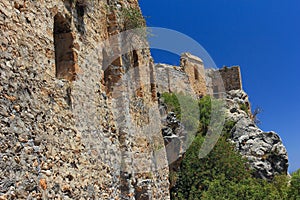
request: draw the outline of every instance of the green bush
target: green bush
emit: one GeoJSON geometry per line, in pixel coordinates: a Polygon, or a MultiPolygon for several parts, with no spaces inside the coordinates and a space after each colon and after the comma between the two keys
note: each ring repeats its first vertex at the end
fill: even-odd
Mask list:
{"type": "Polygon", "coordinates": [[[257,199],[272,200],[274,199],[279,200],[299,199],[299,174],[293,175],[291,186],[292,189],[288,190],[288,177],[285,175],[277,175],[271,182],[261,179],[253,178],[246,160],[237,152],[231,144],[227,142],[225,137],[221,137],[212,151],[207,157],[199,159],[197,154],[204,140],[203,136],[198,135],[186,153],[182,163],[177,181],[176,189],[171,190],[172,199],[179,200],[195,200],[193,199],[210,200],[220,199],[227,200],[259,200],[257,199]],[[288,191],[290,191],[289,196],[288,195],[288,191]]]}
{"type": "MultiPolygon", "coordinates": [[[[278,189],[273,184],[261,179],[249,178],[242,180],[238,182],[234,181],[230,181],[223,176],[221,178],[211,181],[207,191],[203,192],[201,199],[206,200],[222,199],[223,200],[257,200],[261,199],[266,200],[281,200],[286,199],[285,196],[282,196],[278,189]]],[[[287,182],[284,183],[287,184],[287,182]]]]}
{"type": "Polygon", "coordinates": [[[178,190],[172,193],[173,199],[190,199],[188,200],[200,199],[204,191],[208,190],[210,184],[213,180],[217,180],[224,176],[228,181],[237,182],[246,178],[250,178],[250,172],[247,168],[246,162],[239,153],[235,151],[233,146],[229,143],[228,143],[224,137],[221,137],[212,151],[204,158],[199,159],[198,154],[201,146],[205,138],[199,135],[195,139],[192,144],[187,151],[183,160],[179,174],[179,178],[177,186],[178,190]]]}
{"type": "Polygon", "coordinates": [[[248,106],[244,103],[239,103],[239,108],[245,112],[249,115],[249,110],[248,106]]]}
{"type": "Polygon", "coordinates": [[[300,198],[300,170],[299,168],[296,172],[292,173],[292,176],[289,189],[288,190],[288,198],[291,200],[299,200],[300,198]]]}
{"type": "Polygon", "coordinates": [[[174,112],[177,117],[178,120],[180,120],[184,127],[186,132],[187,132],[187,143],[189,144],[197,133],[198,133],[199,127],[199,108],[198,101],[189,96],[188,96],[181,93],[174,94],[176,93],[163,93],[161,97],[162,97],[162,101],[166,104],[168,113],[169,112],[174,112]]]}
{"type": "Polygon", "coordinates": [[[139,28],[142,28],[146,26],[146,23],[143,16],[138,8],[123,8],[121,14],[121,18],[123,19],[126,31],[127,30],[139,28]]]}
{"type": "Polygon", "coordinates": [[[212,102],[211,97],[207,96],[206,96],[199,100],[200,122],[199,132],[203,135],[205,135],[208,129],[208,127],[210,123],[211,114],[211,110],[212,102]]]}
{"type": "Polygon", "coordinates": [[[231,120],[227,121],[226,121],[224,125],[224,127],[222,131],[222,133],[225,137],[226,138],[230,138],[231,136],[232,129],[233,129],[236,124],[236,122],[231,120]]]}
{"type": "MultiPolygon", "coordinates": [[[[246,199],[255,200],[261,199],[268,200],[279,200],[300,199],[300,169],[292,175],[290,186],[288,186],[289,178],[285,175],[278,175],[271,181],[253,178],[252,173],[245,159],[236,151],[234,146],[226,140],[231,137],[231,132],[237,122],[231,121],[226,121],[222,131],[223,136],[221,136],[211,152],[205,157],[200,159],[198,155],[205,138],[206,133],[210,125],[210,120],[212,113],[212,103],[220,111],[223,104],[217,100],[206,96],[199,100],[195,100],[182,94],[162,93],[163,100],[167,106],[169,111],[173,111],[185,125],[188,133],[193,133],[195,127],[198,128],[196,137],[191,142],[178,171],[170,171],[170,180],[172,184],[171,192],[171,199],[176,200],[212,200],[216,199],[233,200],[242,200],[246,199]]],[[[248,107],[244,104],[240,104],[240,108],[248,113],[248,107]]]]}
{"type": "Polygon", "coordinates": [[[162,101],[166,104],[167,108],[167,111],[170,112],[174,112],[179,120],[180,118],[181,120],[181,110],[179,101],[176,94],[172,93],[164,93],[160,96],[162,97],[162,101]]]}
{"type": "Polygon", "coordinates": [[[175,113],[178,119],[182,121],[187,127],[185,128],[192,127],[190,126],[195,127],[195,124],[199,124],[197,126],[198,129],[197,132],[202,134],[204,135],[207,131],[208,127],[210,123],[211,111],[212,101],[210,97],[206,96],[199,100],[194,99],[189,96],[179,93],[180,94],[170,93],[163,93],[162,96],[163,101],[167,106],[169,112],[171,111],[175,113]]]}

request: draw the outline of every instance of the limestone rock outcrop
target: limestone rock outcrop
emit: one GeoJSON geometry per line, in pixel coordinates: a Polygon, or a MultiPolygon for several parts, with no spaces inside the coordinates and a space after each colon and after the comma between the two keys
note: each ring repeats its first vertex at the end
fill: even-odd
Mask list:
{"type": "Polygon", "coordinates": [[[164,139],[164,145],[165,143],[169,164],[171,164],[181,158],[185,152],[186,149],[184,149],[184,143],[186,135],[186,130],[185,132],[184,127],[173,112],[169,112],[166,117],[163,120],[162,134],[164,139]]]}
{"type": "MultiPolygon", "coordinates": [[[[277,133],[273,132],[263,132],[256,124],[256,117],[251,114],[251,106],[247,94],[243,91],[240,70],[238,66],[229,67],[224,67],[221,69],[212,69],[198,70],[206,81],[206,87],[201,90],[207,91],[207,95],[213,96],[215,98],[220,98],[226,100],[226,121],[231,121],[235,123],[235,127],[231,130],[231,135],[229,140],[235,144],[237,149],[243,156],[247,158],[256,177],[267,179],[271,179],[277,174],[286,174],[288,167],[288,158],[286,149],[277,133]]],[[[195,92],[193,85],[194,77],[198,74],[196,70],[192,70],[193,67],[184,62],[185,54],[183,54],[181,66],[179,67],[162,64],[156,65],[157,73],[158,93],[171,92],[178,93],[182,92],[195,98],[200,98],[203,96],[195,92]],[[180,78],[182,81],[178,81],[180,78]]],[[[175,165],[170,166],[170,170],[176,170],[184,152],[184,128],[173,113],[169,113],[164,119],[162,133],[165,140],[167,151],[167,155],[169,162],[173,163],[176,156],[177,158],[175,165]],[[168,150],[168,144],[171,148],[172,146],[173,150],[168,150]]],[[[198,62],[194,65],[199,67],[195,69],[201,69],[203,66],[198,62]]]]}
{"type": "Polygon", "coordinates": [[[230,141],[234,143],[238,151],[246,158],[247,158],[252,169],[254,169],[254,175],[257,177],[267,179],[271,179],[277,174],[286,174],[288,167],[288,157],[286,149],[282,142],[282,141],[278,134],[272,131],[268,132],[262,131],[254,122],[249,111],[246,109],[249,104],[248,96],[244,91],[240,90],[232,90],[227,93],[227,120],[237,122],[231,132],[230,141]],[[241,108],[245,108],[242,110],[241,108]]]}

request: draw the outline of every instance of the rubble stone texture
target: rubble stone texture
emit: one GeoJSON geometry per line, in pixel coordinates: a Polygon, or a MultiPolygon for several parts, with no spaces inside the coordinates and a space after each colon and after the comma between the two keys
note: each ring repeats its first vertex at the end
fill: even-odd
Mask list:
{"type": "Polygon", "coordinates": [[[157,90],[162,93],[165,92],[171,92],[178,93],[183,92],[181,93],[192,95],[194,96],[195,94],[192,87],[191,86],[189,78],[186,73],[182,70],[182,68],[165,64],[158,64],[154,67],[156,68],[157,90]]]}
{"type": "Polygon", "coordinates": [[[230,68],[225,66],[225,67],[222,68],[218,70],[222,78],[225,90],[227,91],[236,90],[241,90],[242,88],[242,82],[240,68],[239,66],[235,66],[231,67],[230,68]]]}
{"type": "Polygon", "coordinates": [[[203,61],[199,58],[190,54],[191,53],[183,53],[181,56],[180,63],[182,64],[180,64],[183,69],[188,76],[190,81],[190,84],[193,89],[194,93],[199,97],[199,96],[203,96],[207,94],[205,76],[205,72],[204,68],[203,61]]]}
{"type": "MultiPolygon", "coordinates": [[[[146,43],[137,49],[132,42],[135,36],[127,33],[123,38],[128,43],[122,44],[119,34],[136,24],[127,22],[123,10],[133,10],[140,12],[137,0],[112,0],[102,1],[72,0],[1,0],[0,5],[0,167],[0,199],[153,199],[169,200],[169,171],[163,136],[161,132],[162,125],[158,105],[156,93],[181,91],[196,97],[208,94],[220,93],[221,85],[215,84],[217,76],[210,74],[221,74],[224,80],[225,91],[242,88],[239,68],[230,68],[210,73],[204,69],[201,59],[183,53],[180,67],[161,65],[155,67],[146,43]]],[[[243,123],[247,130],[237,126],[232,139],[238,146],[244,136],[248,145],[239,147],[244,155],[252,159],[257,169],[267,178],[275,172],[286,171],[287,156],[280,140],[273,132],[263,134],[248,121],[243,123]],[[263,149],[258,145],[263,144],[263,149]]],[[[233,109],[231,117],[241,118],[233,109]]],[[[166,130],[164,137],[169,137],[170,130],[166,130]]]]}
{"type": "Polygon", "coordinates": [[[182,93],[190,95],[197,98],[200,98],[206,95],[213,96],[219,98],[225,98],[226,92],[233,90],[237,90],[242,89],[242,82],[240,70],[240,66],[225,67],[218,69],[208,68],[204,68],[203,61],[199,58],[189,53],[182,53],[180,60],[180,66],[174,66],[161,63],[155,65],[157,73],[156,72],[157,87],[159,92],[169,92],[182,93]]]}
{"type": "Polygon", "coordinates": [[[112,64],[107,64],[105,55],[110,57],[121,49],[118,43],[107,44],[107,48],[99,49],[100,43],[124,30],[125,26],[121,16],[121,9],[134,8],[139,10],[137,0],[82,1],[40,0],[42,1],[4,0],[0,2],[0,77],[0,199],[169,199],[168,169],[165,152],[156,150],[158,145],[164,143],[160,130],[160,121],[156,98],[154,67],[148,49],[136,49],[116,58],[112,64]],[[132,84],[129,77],[136,82],[132,84]]]}

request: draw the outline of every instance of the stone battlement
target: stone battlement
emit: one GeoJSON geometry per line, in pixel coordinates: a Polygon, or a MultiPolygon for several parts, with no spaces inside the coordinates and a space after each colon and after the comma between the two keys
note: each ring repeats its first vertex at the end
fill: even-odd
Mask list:
{"type": "Polygon", "coordinates": [[[173,66],[165,64],[157,64],[155,68],[157,72],[157,86],[159,92],[181,92],[192,95],[198,97],[206,95],[209,95],[217,97],[226,92],[233,90],[237,90],[242,89],[242,85],[240,67],[236,66],[229,67],[225,66],[220,69],[205,69],[203,62],[200,58],[189,53],[182,53],[180,60],[180,66],[173,66]]]}

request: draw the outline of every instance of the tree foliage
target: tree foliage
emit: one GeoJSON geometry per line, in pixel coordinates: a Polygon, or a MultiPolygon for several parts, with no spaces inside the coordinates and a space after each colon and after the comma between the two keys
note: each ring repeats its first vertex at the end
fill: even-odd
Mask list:
{"type": "Polygon", "coordinates": [[[178,94],[172,93],[163,93],[162,96],[162,101],[166,104],[168,113],[169,111],[174,112],[177,117],[181,122],[184,126],[186,131],[191,134],[194,134],[198,132],[199,126],[199,110],[198,101],[188,96],[181,93],[176,93],[178,94]]]}
{"type": "Polygon", "coordinates": [[[163,103],[165,103],[167,107],[168,112],[174,112],[178,118],[179,119],[181,119],[181,110],[179,101],[176,94],[172,93],[162,93],[162,95],[161,95],[163,103]]]}
{"type": "Polygon", "coordinates": [[[179,174],[179,179],[177,187],[175,191],[172,191],[174,199],[199,199],[202,195],[203,192],[209,189],[210,185],[214,180],[218,180],[225,179],[229,181],[238,182],[242,180],[250,177],[250,173],[246,164],[245,160],[235,151],[233,146],[229,143],[228,143],[224,137],[221,137],[217,144],[207,157],[199,159],[198,156],[199,150],[204,140],[204,138],[200,135],[198,135],[186,153],[183,161],[181,167],[179,174]]]}
{"type": "Polygon", "coordinates": [[[143,28],[147,25],[146,24],[145,20],[142,14],[138,8],[123,8],[121,14],[121,16],[124,22],[125,28],[127,30],[139,28],[143,28]]]}
{"type": "Polygon", "coordinates": [[[297,171],[292,174],[292,176],[289,189],[288,190],[288,198],[291,200],[299,200],[300,198],[300,169],[297,170],[297,171]]]}
{"type": "Polygon", "coordinates": [[[212,107],[211,97],[207,96],[204,96],[201,100],[200,98],[198,105],[199,103],[200,119],[200,123],[199,132],[203,134],[201,135],[205,135],[207,132],[210,121],[211,113],[211,105],[212,107]]]}
{"type": "Polygon", "coordinates": [[[216,199],[225,200],[254,200],[258,199],[271,200],[279,200],[300,199],[299,191],[300,181],[299,171],[293,175],[290,188],[288,185],[289,178],[285,175],[278,175],[271,181],[259,179],[252,177],[251,172],[246,162],[228,141],[222,136],[211,153],[207,157],[199,159],[197,154],[204,140],[203,136],[197,136],[187,152],[181,166],[179,173],[176,187],[171,190],[172,199],[179,200],[197,200],[195,199],[212,200],[216,199]]]}
{"type": "Polygon", "coordinates": [[[198,120],[198,133],[186,153],[178,171],[171,171],[173,178],[176,182],[175,186],[171,188],[171,199],[178,200],[216,200],[256,200],[260,199],[269,200],[300,200],[300,169],[292,175],[291,179],[286,175],[278,175],[271,181],[254,178],[246,160],[236,151],[234,145],[227,141],[230,136],[232,128],[235,126],[236,122],[232,121],[226,121],[223,130],[223,134],[211,152],[204,158],[198,158],[200,148],[204,141],[206,132],[209,126],[210,122],[212,100],[211,97],[204,97],[196,102],[196,106],[189,107],[191,101],[189,97],[178,96],[174,94],[164,93],[162,96],[170,111],[175,112],[182,121],[193,121],[198,120]],[[193,110],[197,110],[199,117],[193,117],[193,120],[187,119],[189,116],[183,114],[183,111],[193,112],[193,110]]]}

